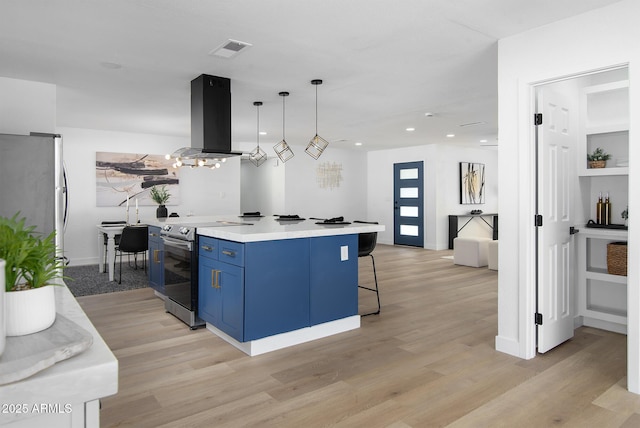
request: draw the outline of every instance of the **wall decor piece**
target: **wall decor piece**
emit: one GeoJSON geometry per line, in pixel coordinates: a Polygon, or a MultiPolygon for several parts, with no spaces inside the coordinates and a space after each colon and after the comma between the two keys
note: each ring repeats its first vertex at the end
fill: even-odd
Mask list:
{"type": "Polygon", "coordinates": [[[150,189],[155,185],[165,185],[171,196],[166,205],[176,205],[180,203],[179,179],[178,174],[179,169],[172,167],[172,161],[165,159],[165,155],[101,152],[96,152],[95,166],[96,170],[96,203],[98,207],[115,206],[126,206],[129,200],[132,205],[154,206],[158,205],[150,198],[150,189]]]}
{"type": "Polygon", "coordinates": [[[316,170],[318,187],[323,188],[327,188],[331,189],[335,188],[340,187],[340,182],[343,180],[342,175],[342,163],[335,163],[325,162],[318,165],[316,170]]]}
{"type": "Polygon", "coordinates": [[[484,187],[485,185],[485,165],[480,163],[476,163],[460,162],[460,204],[485,204],[485,198],[484,187]]]}

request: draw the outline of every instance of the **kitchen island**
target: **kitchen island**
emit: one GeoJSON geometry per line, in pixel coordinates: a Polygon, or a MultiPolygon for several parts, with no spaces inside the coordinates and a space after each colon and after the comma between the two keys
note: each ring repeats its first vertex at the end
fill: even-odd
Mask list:
{"type": "Polygon", "coordinates": [[[361,324],[358,312],[358,233],[384,231],[383,225],[351,223],[346,225],[316,224],[316,220],[290,221],[278,221],[273,217],[243,218],[244,225],[231,224],[241,220],[227,216],[213,226],[198,228],[199,276],[198,315],[204,320],[209,330],[249,355],[256,355],[358,328],[361,324]]]}

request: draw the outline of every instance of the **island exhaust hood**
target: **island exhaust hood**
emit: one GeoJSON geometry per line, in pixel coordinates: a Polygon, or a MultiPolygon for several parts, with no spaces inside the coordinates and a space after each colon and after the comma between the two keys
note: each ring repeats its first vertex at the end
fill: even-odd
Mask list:
{"type": "MultiPolygon", "coordinates": [[[[231,102],[230,79],[203,74],[191,81],[191,147],[186,147],[179,149],[170,156],[179,160],[197,160],[218,159],[223,160],[228,157],[243,155],[243,152],[235,152],[231,150],[231,102]]],[[[197,162],[195,166],[203,166],[197,162]]]]}

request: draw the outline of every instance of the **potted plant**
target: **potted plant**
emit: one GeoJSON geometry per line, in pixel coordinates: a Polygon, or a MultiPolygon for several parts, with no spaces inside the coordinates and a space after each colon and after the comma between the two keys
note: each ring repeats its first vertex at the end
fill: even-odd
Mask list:
{"type": "Polygon", "coordinates": [[[168,212],[165,204],[171,196],[165,185],[159,186],[153,186],[150,191],[150,196],[159,206],[157,209],[156,214],[157,218],[163,218],[167,217],[168,212]]]}
{"type": "Polygon", "coordinates": [[[589,168],[604,168],[606,165],[606,161],[610,158],[610,154],[606,153],[602,148],[598,147],[592,153],[587,155],[588,164],[589,168]]]}
{"type": "Polygon", "coordinates": [[[51,326],[55,320],[56,313],[53,280],[62,277],[62,263],[56,256],[55,231],[45,237],[35,231],[35,226],[26,226],[26,218],[18,218],[19,212],[10,218],[0,217],[0,259],[5,260],[5,290],[6,336],[18,336],[34,333],[45,329],[51,326]]]}

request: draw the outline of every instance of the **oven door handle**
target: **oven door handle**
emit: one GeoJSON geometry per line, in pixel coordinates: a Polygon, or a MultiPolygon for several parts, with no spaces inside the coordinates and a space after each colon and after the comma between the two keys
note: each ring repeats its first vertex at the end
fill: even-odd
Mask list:
{"type": "Polygon", "coordinates": [[[176,247],[176,248],[185,249],[189,251],[192,251],[192,242],[168,237],[166,236],[162,236],[162,239],[165,246],[176,247]]]}

